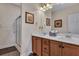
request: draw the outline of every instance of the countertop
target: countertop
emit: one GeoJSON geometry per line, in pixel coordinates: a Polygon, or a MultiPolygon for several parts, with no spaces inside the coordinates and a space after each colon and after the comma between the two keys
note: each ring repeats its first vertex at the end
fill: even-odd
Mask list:
{"type": "Polygon", "coordinates": [[[39,33],[32,33],[32,36],[35,36],[48,39],[51,40],[53,40],[63,42],[72,44],[79,45],[79,37],[77,36],[78,37],[74,36],[74,35],[69,38],[70,37],[66,37],[63,35],[64,36],[57,35],[59,36],[52,36],[46,35],[39,33]]]}

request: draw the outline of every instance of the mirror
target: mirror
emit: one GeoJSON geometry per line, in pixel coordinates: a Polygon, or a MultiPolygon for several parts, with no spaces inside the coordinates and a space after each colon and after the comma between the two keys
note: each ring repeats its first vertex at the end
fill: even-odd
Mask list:
{"type": "MultiPolygon", "coordinates": [[[[51,15],[52,21],[51,25],[52,24],[51,26],[53,28],[51,29],[58,30],[58,32],[63,33],[68,33],[75,34],[79,34],[79,4],[77,3],[66,3],[62,4],[61,3],[57,4],[54,4],[52,10],[51,9],[52,13],[52,17],[51,15]],[[60,20],[58,19],[62,19],[62,27],[55,27],[54,21],[55,22],[56,20],[60,20]]],[[[61,23],[56,23],[59,24],[61,23]]]]}
{"type": "MultiPolygon", "coordinates": [[[[42,13],[40,14],[40,19],[41,21],[39,22],[39,24],[40,24],[40,22],[42,23],[43,26],[44,26],[43,29],[44,29],[44,31],[50,31],[49,29],[51,29],[51,30],[57,30],[59,33],[71,33],[71,34],[79,34],[79,27],[78,26],[79,25],[79,17],[78,16],[79,16],[79,4],[78,3],[52,3],[52,8],[48,10],[44,11],[38,13],[42,13]],[[45,16],[43,17],[43,16],[45,16]],[[48,21],[48,20],[50,20],[48,21]],[[46,19],[47,19],[47,20],[46,19]],[[50,24],[49,24],[50,23],[50,24]],[[50,25],[50,26],[49,25],[50,25]],[[51,27],[51,28],[50,28],[51,27]]],[[[40,27],[40,25],[38,27],[40,27]]]]}

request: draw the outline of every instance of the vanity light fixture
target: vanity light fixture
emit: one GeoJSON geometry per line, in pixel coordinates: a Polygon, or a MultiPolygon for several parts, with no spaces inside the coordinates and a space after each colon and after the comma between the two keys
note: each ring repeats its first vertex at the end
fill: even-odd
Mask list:
{"type": "Polygon", "coordinates": [[[50,3],[41,3],[40,5],[40,9],[41,11],[45,11],[52,8],[52,4],[50,3]]]}

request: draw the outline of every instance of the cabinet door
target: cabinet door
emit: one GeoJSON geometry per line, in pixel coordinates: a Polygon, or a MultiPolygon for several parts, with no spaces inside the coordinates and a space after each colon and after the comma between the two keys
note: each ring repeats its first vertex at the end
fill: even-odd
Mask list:
{"type": "Polygon", "coordinates": [[[79,56],[79,46],[68,44],[64,43],[63,46],[64,46],[62,51],[62,55],[65,56],[79,56]]]}
{"type": "Polygon", "coordinates": [[[62,43],[55,41],[50,41],[50,56],[60,56],[61,54],[61,47],[62,43]]]}
{"type": "Polygon", "coordinates": [[[42,39],[42,55],[45,56],[49,56],[49,40],[47,39],[42,39]]]}
{"type": "Polygon", "coordinates": [[[32,49],[33,53],[37,54],[37,55],[41,56],[41,38],[33,36],[32,39],[32,49]]]}
{"type": "Polygon", "coordinates": [[[37,46],[36,41],[37,40],[36,37],[33,36],[32,39],[32,49],[33,53],[37,53],[36,44],[37,46]]]}
{"type": "Polygon", "coordinates": [[[37,45],[36,49],[37,51],[37,55],[41,56],[41,38],[37,37],[37,44],[35,45],[37,45]]]}

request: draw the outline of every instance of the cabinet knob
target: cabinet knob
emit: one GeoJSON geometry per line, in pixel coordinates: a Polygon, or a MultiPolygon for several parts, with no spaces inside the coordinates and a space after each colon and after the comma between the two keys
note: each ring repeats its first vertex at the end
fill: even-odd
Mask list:
{"type": "Polygon", "coordinates": [[[64,48],[64,46],[60,45],[59,46],[60,48],[64,48]]]}
{"type": "Polygon", "coordinates": [[[43,48],[46,50],[48,48],[43,48]]]}
{"type": "Polygon", "coordinates": [[[61,47],[64,48],[64,46],[61,47]]]}
{"type": "Polygon", "coordinates": [[[60,48],[63,46],[59,45],[60,48]]]}

